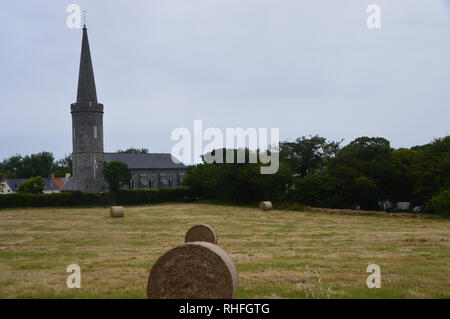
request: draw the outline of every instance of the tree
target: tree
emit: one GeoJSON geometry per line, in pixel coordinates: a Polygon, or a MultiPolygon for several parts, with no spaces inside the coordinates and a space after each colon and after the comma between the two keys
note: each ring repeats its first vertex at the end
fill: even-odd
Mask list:
{"type": "Polygon", "coordinates": [[[108,183],[110,192],[116,194],[123,187],[127,186],[131,179],[131,172],[126,163],[119,161],[110,161],[103,169],[103,175],[107,183],[108,183]]]}
{"type": "Polygon", "coordinates": [[[400,201],[413,201],[413,195],[415,180],[414,171],[412,166],[416,158],[418,151],[410,149],[404,148],[400,148],[392,151],[392,157],[394,162],[395,168],[393,172],[395,180],[394,179],[395,186],[391,197],[396,199],[400,201]]]}
{"type": "Polygon", "coordinates": [[[284,142],[280,143],[280,160],[286,163],[290,166],[292,173],[298,176],[303,177],[308,174],[316,172],[326,166],[329,160],[335,156],[339,149],[340,144],[342,140],[338,142],[331,141],[327,141],[327,139],[317,135],[313,136],[307,137],[303,136],[296,139],[295,142],[284,142]]]}
{"type": "Polygon", "coordinates": [[[41,152],[37,154],[33,154],[29,156],[25,156],[23,159],[23,172],[21,177],[25,178],[31,176],[38,176],[47,177],[51,172],[51,170],[54,160],[53,154],[49,152],[41,152]]]}
{"type": "Polygon", "coordinates": [[[146,148],[138,148],[130,147],[129,149],[123,150],[120,149],[116,152],[121,153],[129,153],[142,154],[146,154],[148,153],[148,149],[146,148]]]}
{"type": "Polygon", "coordinates": [[[334,208],[339,206],[341,202],[341,198],[337,189],[337,179],[325,171],[314,174],[309,174],[303,177],[299,177],[295,179],[294,186],[289,192],[289,199],[311,206],[318,207],[334,208]]]}
{"type": "Polygon", "coordinates": [[[450,135],[442,138],[437,138],[430,143],[419,147],[411,148],[417,152],[412,162],[411,167],[414,179],[414,188],[413,193],[414,201],[418,204],[424,204],[435,194],[450,187],[450,135]]]}
{"type": "Polygon", "coordinates": [[[39,176],[35,177],[33,177],[26,181],[21,183],[18,188],[18,192],[21,193],[42,193],[44,189],[45,183],[43,178],[39,176]]]}
{"type": "Polygon", "coordinates": [[[55,162],[52,166],[52,172],[54,173],[56,177],[63,177],[68,173],[72,174],[72,155],[70,154],[68,155],[67,155],[63,158],[55,162]]]}
{"type": "MultiPolygon", "coordinates": [[[[283,162],[281,163],[277,173],[273,174],[261,174],[260,169],[265,164],[259,163],[249,163],[248,160],[244,163],[237,163],[238,152],[244,152],[245,159],[248,159],[253,151],[246,149],[235,150],[231,150],[234,154],[235,161],[232,163],[225,162],[221,163],[204,163],[189,167],[188,173],[183,182],[184,185],[189,186],[195,195],[200,197],[238,203],[246,203],[264,200],[277,200],[283,196],[291,182],[292,177],[290,171],[283,162]]],[[[221,149],[224,158],[227,150],[221,149]]],[[[210,152],[215,154],[217,150],[210,152]]],[[[257,152],[253,155],[259,156],[257,152]]]]}
{"type": "Polygon", "coordinates": [[[21,173],[21,171],[23,167],[23,159],[21,155],[17,154],[16,154],[7,159],[3,160],[1,164],[0,165],[0,170],[2,175],[5,174],[9,177],[12,178],[18,178],[21,173]]]}
{"type": "Polygon", "coordinates": [[[335,158],[329,162],[328,170],[332,176],[336,177],[338,188],[342,196],[344,205],[348,208],[358,204],[364,209],[373,209],[377,208],[377,202],[382,200],[389,199],[394,200],[393,196],[398,178],[395,163],[393,159],[389,141],[383,138],[375,137],[359,137],[341,149],[335,158]]]}
{"type": "Polygon", "coordinates": [[[0,170],[5,173],[11,178],[28,178],[32,176],[39,176],[46,177],[51,173],[54,160],[53,154],[49,152],[42,152],[37,154],[28,155],[24,157],[18,154],[13,156],[8,159],[4,160],[1,164],[0,170]]]}
{"type": "Polygon", "coordinates": [[[432,196],[432,197],[428,202],[426,206],[426,211],[436,213],[450,215],[450,188],[448,188],[444,190],[432,196]]]}

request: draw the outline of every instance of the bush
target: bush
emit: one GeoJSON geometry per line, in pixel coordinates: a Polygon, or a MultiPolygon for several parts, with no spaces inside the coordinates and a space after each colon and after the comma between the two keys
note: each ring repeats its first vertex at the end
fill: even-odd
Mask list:
{"type": "Polygon", "coordinates": [[[432,197],[428,202],[426,206],[426,212],[427,212],[450,215],[450,188],[448,188],[432,196],[432,197]]]}
{"type": "Polygon", "coordinates": [[[27,181],[20,183],[18,190],[19,193],[42,193],[44,189],[45,183],[43,178],[39,176],[35,177],[32,177],[27,181]]]}
{"type": "Polygon", "coordinates": [[[123,190],[118,192],[117,200],[119,204],[126,205],[135,205],[152,203],[171,202],[181,202],[190,201],[194,199],[192,193],[188,187],[178,187],[176,188],[170,188],[168,189],[162,188],[158,190],[123,190]]]}
{"type": "MultiPolygon", "coordinates": [[[[38,194],[17,193],[11,194],[0,195],[0,208],[27,207],[66,207],[89,206],[108,206],[113,204],[113,197],[111,193],[84,193],[79,191],[75,191],[70,193],[38,194]]],[[[125,205],[133,205],[167,202],[180,202],[194,200],[190,188],[182,187],[177,188],[154,190],[126,190],[118,192],[118,204],[125,205]]]]}

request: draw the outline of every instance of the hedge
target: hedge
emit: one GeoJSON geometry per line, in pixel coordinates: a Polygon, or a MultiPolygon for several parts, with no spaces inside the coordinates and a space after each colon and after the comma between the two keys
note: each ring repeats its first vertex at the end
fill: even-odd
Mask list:
{"type": "Polygon", "coordinates": [[[78,191],[67,193],[41,194],[30,194],[22,193],[6,194],[0,195],[0,208],[27,207],[61,207],[84,206],[108,206],[113,204],[124,205],[133,205],[157,203],[168,202],[176,202],[189,201],[193,200],[193,195],[189,188],[183,187],[178,188],[151,190],[124,190],[119,192],[116,203],[115,204],[111,193],[85,193],[78,191]]]}
{"type": "Polygon", "coordinates": [[[432,196],[432,197],[429,201],[426,206],[426,211],[428,212],[446,215],[450,215],[450,188],[448,188],[432,196]]]}

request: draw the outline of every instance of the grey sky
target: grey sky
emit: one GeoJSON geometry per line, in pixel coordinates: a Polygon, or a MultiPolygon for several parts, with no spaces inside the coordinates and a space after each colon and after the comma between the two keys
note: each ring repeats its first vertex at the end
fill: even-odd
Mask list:
{"type": "Polygon", "coordinates": [[[18,152],[23,155],[48,150],[59,158],[71,152],[71,126],[70,103],[75,103],[82,33],[80,29],[68,29],[66,7],[75,2],[88,11],[87,23],[99,102],[105,105],[104,123],[105,151],[114,151],[131,146],[148,148],[153,152],[169,152],[176,142],[170,141],[170,132],[177,127],[193,128],[193,119],[202,119],[205,127],[279,127],[281,139],[292,139],[302,135],[317,134],[332,139],[345,138],[346,143],[359,136],[383,136],[395,147],[423,144],[450,133],[450,3],[446,0],[320,0],[308,1],[270,0],[196,0],[102,1],[20,0],[3,2],[0,17],[1,48],[0,53],[0,160],[18,152]],[[369,3],[378,3],[382,9],[382,28],[377,30],[366,28],[366,8],[369,3]]]}

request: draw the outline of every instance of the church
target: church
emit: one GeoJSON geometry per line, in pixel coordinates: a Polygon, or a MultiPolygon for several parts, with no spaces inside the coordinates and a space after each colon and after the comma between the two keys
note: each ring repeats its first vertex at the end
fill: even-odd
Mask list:
{"type": "Polygon", "coordinates": [[[85,192],[104,192],[108,190],[107,185],[102,175],[102,169],[109,161],[121,161],[127,164],[132,174],[129,186],[130,189],[148,189],[171,188],[180,186],[187,172],[186,166],[173,157],[170,153],[149,153],[145,154],[125,153],[105,153],[103,138],[103,119],[104,105],[98,102],[91,56],[86,25],[83,25],[83,30],[81,54],[78,83],[77,99],[75,103],[71,104],[72,124],[72,141],[73,149],[72,156],[73,162],[72,177],[66,182],[61,191],[65,192],[79,190],[85,192]]]}

